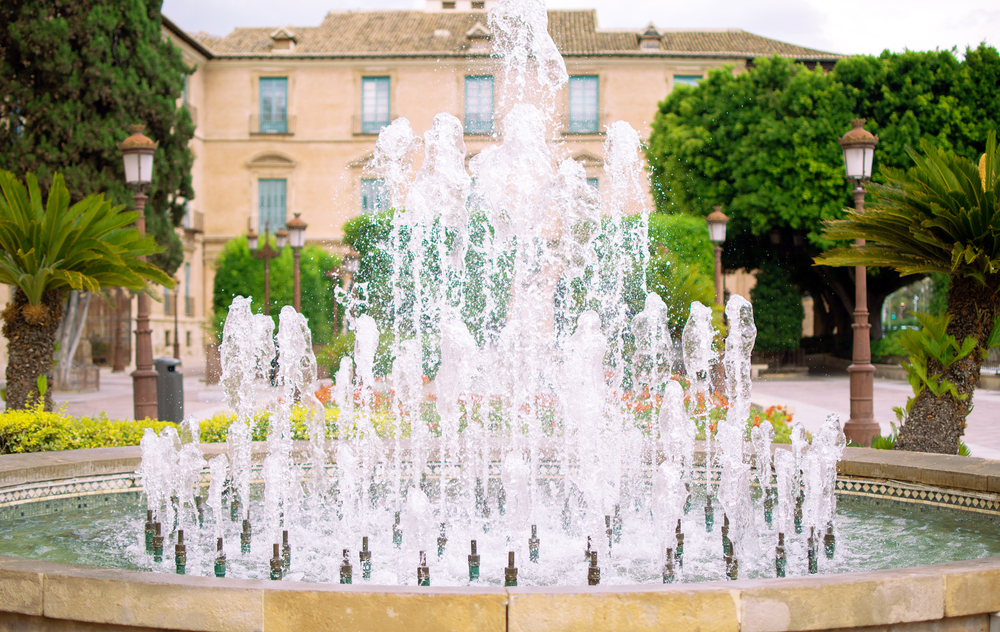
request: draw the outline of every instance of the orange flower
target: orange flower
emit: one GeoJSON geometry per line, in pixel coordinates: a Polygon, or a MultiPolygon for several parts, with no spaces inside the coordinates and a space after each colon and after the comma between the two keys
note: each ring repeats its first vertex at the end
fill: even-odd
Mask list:
{"type": "Polygon", "coordinates": [[[316,398],[325,406],[330,402],[331,398],[331,388],[328,384],[318,389],[315,393],[316,398]]]}

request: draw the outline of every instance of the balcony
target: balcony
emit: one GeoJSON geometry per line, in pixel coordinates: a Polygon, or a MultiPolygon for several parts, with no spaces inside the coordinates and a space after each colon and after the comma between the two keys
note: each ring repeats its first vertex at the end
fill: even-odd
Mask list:
{"type": "Polygon", "coordinates": [[[182,226],[186,231],[194,233],[204,233],[204,217],[202,212],[191,210],[189,210],[184,216],[182,226]]]}
{"type": "Polygon", "coordinates": [[[289,136],[294,134],[295,122],[296,117],[288,115],[284,113],[265,115],[251,114],[249,120],[249,134],[255,135],[289,136]]]}
{"type": "Polygon", "coordinates": [[[196,107],[189,103],[185,102],[183,106],[189,113],[191,119],[194,126],[197,127],[198,123],[198,111],[196,107]]]}
{"type": "Polygon", "coordinates": [[[352,133],[355,135],[378,135],[382,129],[390,124],[390,120],[377,120],[375,121],[363,119],[360,115],[352,115],[352,133]]]}

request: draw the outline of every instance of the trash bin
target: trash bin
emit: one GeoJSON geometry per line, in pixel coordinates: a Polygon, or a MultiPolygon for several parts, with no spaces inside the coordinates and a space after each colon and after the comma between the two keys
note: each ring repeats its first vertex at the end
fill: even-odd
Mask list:
{"type": "Polygon", "coordinates": [[[180,369],[181,361],[170,357],[162,357],[154,360],[154,365],[157,372],[157,416],[160,421],[182,422],[184,414],[183,373],[180,369]]]}

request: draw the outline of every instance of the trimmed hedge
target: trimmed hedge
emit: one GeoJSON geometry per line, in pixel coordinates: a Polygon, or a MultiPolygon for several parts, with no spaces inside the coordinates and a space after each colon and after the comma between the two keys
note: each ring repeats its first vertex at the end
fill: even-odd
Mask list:
{"type": "Polygon", "coordinates": [[[175,424],[147,419],[139,421],[123,421],[111,420],[103,415],[97,418],[68,416],[63,410],[47,412],[39,405],[32,409],[5,411],[0,414],[0,454],[9,454],[107,447],[133,446],[138,444],[146,428],[152,428],[158,433],[166,426],[177,426],[175,424]]]}

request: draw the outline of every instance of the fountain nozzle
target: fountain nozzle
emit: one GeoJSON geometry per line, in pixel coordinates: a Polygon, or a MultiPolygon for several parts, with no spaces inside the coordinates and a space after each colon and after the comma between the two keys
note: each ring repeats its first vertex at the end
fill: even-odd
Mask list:
{"type": "Polygon", "coordinates": [[[280,543],[273,543],[273,555],[270,561],[270,580],[281,580],[283,576],[283,561],[280,552],[280,543]]]}
{"type": "Polygon", "coordinates": [[[537,536],[537,525],[531,525],[531,536],[529,539],[529,560],[534,563],[538,563],[539,557],[539,546],[540,542],[537,536]]]}
{"type": "Polygon", "coordinates": [[[778,540],[775,553],[775,557],[776,577],[786,577],[787,560],[784,543],[784,533],[779,532],[778,536],[778,540]]]}
{"type": "Polygon", "coordinates": [[[144,530],[145,534],[145,545],[147,553],[153,553],[153,538],[155,529],[152,517],[152,510],[147,510],[147,517],[144,530]]]}
{"type": "Polygon", "coordinates": [[[359,559],[361,563],[363,579],[367,581],[370,580],[371,570],[371,553],[369,550],[369,540],[368,536],[363,536],[362,545],[362,549],[359,553],[359,559]]]}
{"type": "Polygon", "coordinates": [[[515,553],[511,550],[508,555],[508,566],[504,569],[505,583],[505,587],[517,587],[517,568],[514,566],[515,562],[515,553]]]}
{"type": "Polygon", "coordinates": [[[600,584],[600,569],[597,565],[597,551],[592,551],[590,555],[590,564],[588,568],[588,585],[595,586],[600,584]]]}
{"type": "Polygon", "coordinates": [[[184,530],[178,530],[178,535],[177,542],[175,545],[175,564],[176,574],[183,575],[185,574],[186,560],[186,547],[184,543],[184,530]]]}
{"type": "Polygon", "coordinates": [[[477,552],[477,544],[476,540],[471,540],[471,553],[468,557],[469,571],[469,576],[470,582],[476,581],[479,577],[480,557],[477,552]]]}
{"type": "Polygon", "coordinates": [[[161,524],[157,521],[154,525],[154,533],[152,543],[154,562],[162,562],[163,554],[163,537],[161,533],[161,524]]]}
{"type": "Polygon", "coordinates": [[[340,569],[340,584],[352,584],[352,579],[353,571],[350,564],[349,549],[343,549],[343,560],[340,569]]]}
{"type": "Polygon", "coordinates": [[[401,546],[402,538],[402,531],[400,527],[400,512],[396,511],[395,514],[395,519],[392,531],[393,537],[393,543],[398,550],[401,546]]]}
{"type": "Polygon", "coordinates": [[[437,539],[437,549],[438,559],[442,559],[447,544],[446,529],[446,523],[440,523],[440,534],[437,539]]]}
{"type": "Polygon", "coordinates": [[[420,551],[419,554],[420,564],[417,570],[417,582],[419,586],[430,587],[430,576],[429,569],[426,564],[426,551],[420,551]]]}
{"type": "Polygon", "coordinates": [[[676,560],[678,567],[683,568],[684,542],[684,535],[682,531],[682,523],[681,519],[678,519],[675,531],[677,545],[676,554],[676,560]]]}
{"type": "Polygon", "coordinates": [[[240,535],[241,543],[241,553],[246,554],[250,553],[251,547],[251,526],[249,518],[248,518],[243,521],[243,527],[240,535]]]}
{"type": "Polygon", "coordinates": [[[226,571],[226,558],[223,547],[223,537],[217,537],[217,555],[214,564],[214,573],[217,578],[225,577],[226,571]]]}
{"type": "Polygon", "coordinates": [[[675,579],[674,562],[675,558],[673,549],[667,547],[666,554],[666,559],[663,571],[663,584],[674,583],[675,579]]]}
{"type": "Polygon", "coordinates": [[[283,529],[282,536],[282,548],[283,570],[286,574],[290,568],[291,550],[288,537],[288,531],[283,529]]]}
{"type": "Polygon", "coordinates": [[[835,552],[835,536],[833,530],[833,525],[832,522],[828,524],[826,533],[824,537],[824,546],[827,559],[833,559],[835,552]]]}

